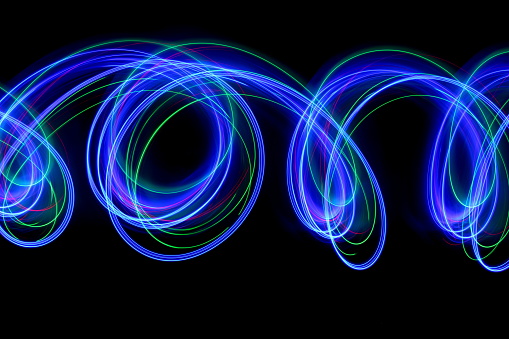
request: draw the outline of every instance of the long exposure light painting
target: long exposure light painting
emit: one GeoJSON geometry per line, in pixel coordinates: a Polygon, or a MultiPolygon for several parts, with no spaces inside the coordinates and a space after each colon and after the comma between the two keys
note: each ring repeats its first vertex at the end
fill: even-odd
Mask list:
{"type": "MultiPolygon", "coordinates": [[[[75,199],[74,181],[87,179],[76,178],[65,154],[72,145],[67,145],[58,137],[69,122],[81,115],[93,115],[86,144],[86,170],[89,185],[95,196],[108,212],[114,227],[129,246],[145,256],[161,261],[179,261],[202,255],[219,245],[238,229],[254,206],[262,186],[265,164],[263,133],[256,118],[269,113],[258,109],[257,102],[277,107],[277,113],[288,117],[288,128],[294,131],[288,148],[286,177],[289,199],[300,222],[316,235],[329,241],[340,259],[352,269],[366,269],[374,264],[382,252],[390,222],[386,216],[383,194],[374,172],[357,143],[358,127],[380,108],[400,100],[410,100],[434,108],[429,114],[438,115],[441,123],[436,130],[429,130],[434,136],[428,163],[426,197],[432,218],[451,243],[461,244],[466,254],[490,271],[503,271],[509,267],[509,253],[498,253],[506,236],[509,213],[509,173],[505,163],[509,148],[505,107],[509,98],[509,56],[506,50],[487,55],[466,77],[435,59],[412,51],[392,49],[365,50],[339,61],[316,83],[309,88],[278,66],[247,50],[216,43],[167,43],[129,40],[106,42],[85,48],[55,61],[25,77],[11,88],[4,88],[0,100],[2,228],[0,232],[8,241],[23,247],[42,247],[57,238],[72,222],[75,199]],[[168,179],[162,184],[150,175],[150,155],[156,147],[158,134],[183,116],[188,116],[206,132],[207,149],[203,150],[205,160],[190,175],[168,179]]],[[[158,155],[172,162],[172,149],[183,145],[166,145],[167,152],[158,155]]]]}

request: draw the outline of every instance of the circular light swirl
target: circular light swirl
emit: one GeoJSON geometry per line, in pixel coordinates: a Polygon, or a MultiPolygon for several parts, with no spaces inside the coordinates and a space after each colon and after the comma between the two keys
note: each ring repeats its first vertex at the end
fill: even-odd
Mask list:
{"type": "Polygon", "coordinates": [[[303,223],[320,236],[331,241],[337,254],[349,267],[360,270],[371,267],[378,259],[385,244],[387,221],[384,200],[374,172],[355,141],[354,133],[367,118],[381,107],[393,101],[414,96],[433,98],[432,92],[445,92],[437,82],[443,78],[422,72],[424,70],[438,74],[448,74],[443,68],[428,60],[410,52],[394,50],[374,50],[359,53],[345,59],[329,70],[318,85],[313,103],[302,117],[292,139],[288,164],[290,197],[297,214],[303,223]],[[422,94],[411,94],[421,90],[422,94]]]}
{"type": "Polygon", "coordinates": [[[502,242],[508,234],[509,210],[509,175],[505,158],[509,148],[507,130],[508,120],[504,111],[509,97],[507,80],[509,59],[506,51],[492,54],[476,65],[464,82],[460,92],[448,110],[440,128],[434,147],[429,173],[429,199],[431,211],[436,222],[446,233],[451,241],[461,244],[466,254],[490,271],[503,271],[509,267],[509,260],[504,259],[502,248],[507,245],[502,242]]]}
{"type": "Polygon", "coordinates": [[[74,192],[72,180],[68,169],[60,155],[34,126],[28,126],[14,116],[18,112],[10,109],[9,113],[1,113],[0,132],[2,140],[0,151],[2,155],[0,163],[0,176],[2,183],[0,187],[0,198],[2,202],[0,209],[0,215],[2,222],[0,233],[8,240],[17,245],[25,247],[36,247],[44,245],[56,239],[62,232],[69,222],[74,203],[74,192]]]}
{"type": "Polygon", "coordinates": [[[11,91],[1,89],[4,93],[0,98],[0,168],[0,197],[1,201],[0,210],[1,225],[0,232],[8,241],[23,247],[37,247],[45,245],[54,240],[61,234],[68,224],[74,207],[74,186],[68,167],[58,151],[54,146],[55,142],[52,128],[42,122],[42,117],[36,109],[38,100],[29,97],[19,86],[11,91]]]}
{"type": "MultiPolygon", "coordinates": [[[[251,209],[260,189],[264,165],[264,156],[262,136],[252,111],[236,90],[212,72],[198,65],[157,59],[142,62],[116,87],[102,104],[93,122],[88,143],[88,164],[90,183],[99,200],[107,207],[115,227],[124,240],[136,250],[152,258],[171,261],[192,258],[213,248],[226,239],[243,221],[251,209]],[[208,158],[202,165],[186,178],[178,182],[167,179],[168,184],[164,186],[153,184],[150,178],[142,177],[142,168],[153,141],[165,124],[171,124],[179,114],[189,114],[186,110],[197,112],[197,123],[206,123],[210,130],[208,158]],[[171,253],[165,254],[147,248],[140,243],[139,233],[150,236],[171,253]]],[[[168,145],[169,152],[159,155],[171,158],[171,149],[180,145],[168,145]]],[[[184,139],[182,143],[190,142],[184,139]]]]}

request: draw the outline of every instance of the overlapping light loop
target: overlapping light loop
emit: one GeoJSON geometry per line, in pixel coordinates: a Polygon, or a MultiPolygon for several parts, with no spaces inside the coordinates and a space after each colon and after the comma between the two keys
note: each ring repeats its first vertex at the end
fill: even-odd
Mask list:
{"type": "Polygon", "coordinates": [[[509,56],[505,51],[490,55],[473,68],[469,76],[455,75],[434,59],[411,51],[384,49],[360,52],[340,61],[309,89],[280,68],[255,54],[235,47],[214,43],[186,43],[172,45],[147,41],[115,41],[92,46],[60,59],[23,79],[0,98],[0,162],[1,234],[15,244],[30,247],[41,246],[55,239],[69,224],[74,204],[74,189],[64,144],[58,134],[72,120],[84,114],[93,115],[86,145],[86,163],[89,184],[98,201],[106,208],[118,233],[133,249],[151,258],[166,261],[186,260],[205,253],[225,241],[246,219],[260,193],[265,167],[263,133],[257,122],[257,102],[272,105],[296,123],[288,152],[287,183],[291,202],[300,221],[319,237],[331,243],[341,260],[351,268],[365,269],[373,265],[381,255],[387,232],[387,219],[382,191],[371,166],[356,142],[359,126],[380,108],[399,100],[425,102],[439,122],[429,161],[427,195],[431,216],[450,241],[461,243],[468,256],[493,272],[505,270],[509,265],[501,247],[506,236],[509,214],[509,176],[505,158],[509,151],[508,120],[504,112],[509,98],[509,56]],[[199,143],[201,163],[181,175],[168,176],[157,171],[155,157],[172,164],[172,151],[191,143],[199,143]],[[202,131],[201,142],[182,135],[182,144],[164,145],[163,153],[158,142],[171,128],[187,121],[202,131]]]}

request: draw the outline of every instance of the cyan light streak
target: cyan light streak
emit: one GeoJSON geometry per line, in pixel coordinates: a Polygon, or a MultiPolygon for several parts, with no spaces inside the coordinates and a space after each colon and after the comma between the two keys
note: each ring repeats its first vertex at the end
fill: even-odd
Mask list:
{"type": "MultiPolygon", "coordinates": [[[[490,271],[507,270],[509,261],[491,256],[506,237],[509,214],[509,177],[504,158],[509,149],[508,120],[504,112],[509,96],[509,58],[506,51],[491,54],[465,79],[458,77],[435,60],[411,51],[383,49],[360,52],[339,62],[311,89],[274,64],[248,51],[218,43],[185,43],[172,45],[148,41],[114,41],[91,46],[58,60],[25,78],[0,98],[1,170],[0,198],[1,234],[15,244],[27,247],[43,246],[57,238],[71,222],[74,203],[73,180],[57,133],[82,113],[94,115],[86,144],[86,168],[91,189],[97,199],[108,211],[114,227],[127,244],[145,256],[162,261],[186,260],[208,252],[226,240],[247,218],[261,190],[265,167],[264,142],[256,117],[263,113],[251,104],[261,100],[275,106],[295,124],[287,157],[287,183],[290,201],[300,221],[312,232],[330,243],[340,259],[351,268],[362,270],[370,267],[380,258],[386,239],[388,223],[382,191],[371,166],[355,141],[362,136],[357,128],[380,108],[399,100],[424,102],[436,108],[432,114],[439,120],[429,162],[427,194],[429,210],[436,224],[451,241],[462,245],[467,255],[490,271]],[[167,184],[161,185],[143,171],[150,165],[150,156],[164,128],[191,111],[209,131],[206,161],[183,179],[165,178],[167,184]]],[[[167,145],[168,152],[157,156],[171,159],[172,148],[183,145],[167,145]]]]}

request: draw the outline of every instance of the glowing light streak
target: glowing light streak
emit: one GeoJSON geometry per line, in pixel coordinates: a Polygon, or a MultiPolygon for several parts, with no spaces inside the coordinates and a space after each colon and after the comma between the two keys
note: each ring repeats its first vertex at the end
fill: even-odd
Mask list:
{"type": "MultiPolygon", "coordinates": [[[[262,114],[252,104],[260,100],[273,106],[296,122],[288,151],[286,180],[291,203],[300,221],[317,236],[330,242],[340,259],[352,269],[365,269],[373,265],[381,255],[387,235],[387,219],[382,191],[372,168],[356,142],[362,124],[381,108],[401,100],[423,101],[433,106],[438,124],[429,162],[427,196],[432,217],[451,243],[461,244],[467,255],[489,270],[500,271],[508,268],[509,260],[491,258],[508,233],[509,207],[509,176],[504,155],[509,151],[508,120],[504,110],[509,100],[509,57],[506,51],[497,52],[482,60],[468,77],[458,77],[435,60],[411,51],[384,49],[360,52],[337,63],[311,91],[282,69],[253,53],[231,46],[212,43],[188,43],[171,45],[148,41],[113,41],[92,46],[60,59],[30,75],[0,97],[0,199],[1,235],[15,244],[28,247],[45,245],[59,236],[70,222],[74,204],[74,188],[68,165],[60,153],[63,148],[57,134],[79,115],[94,114],[86,145],[88,181],[93,193],[108,212],[119,235],[135,250],[156,260],[173,261],[189,259],[210,251],[228,238],[246,219],[260,193],[265,165],[263,137],[255,116],[262,114]],[[206,160],[183,178],[165,178],[164,186],[146,174],[158,141],[167,127],[187,115],[208,128],[206,160]]],[[[172,148],[182,145],[169,145],[167,154],[157,155],[171,160],[172,148]]]]}

